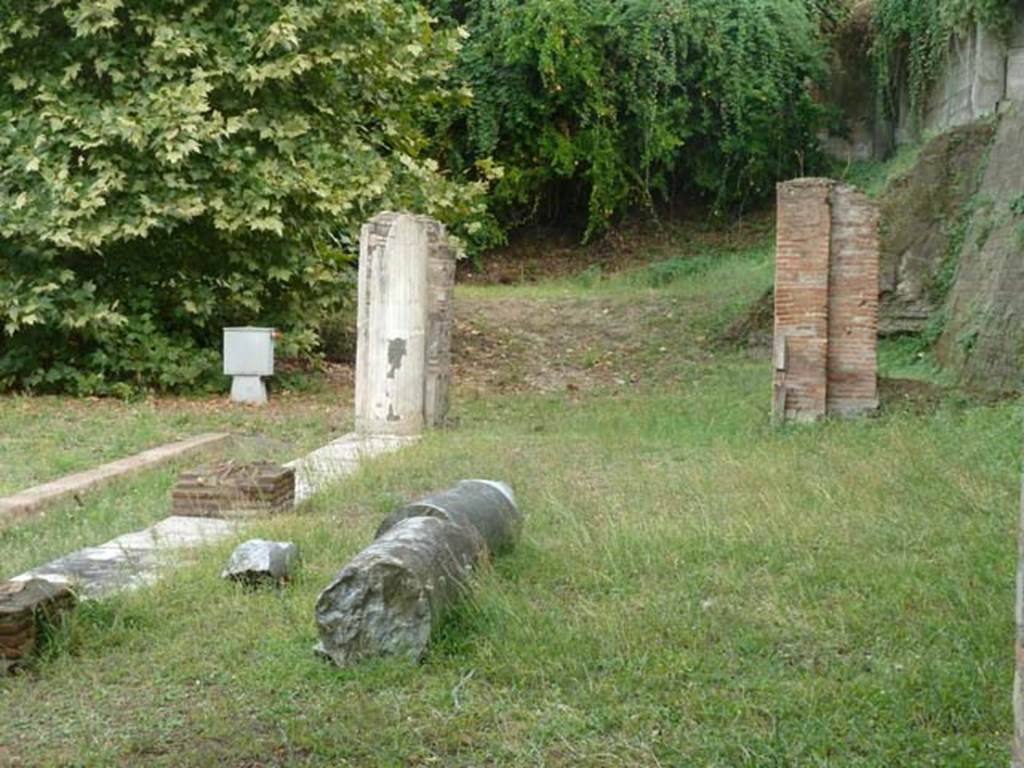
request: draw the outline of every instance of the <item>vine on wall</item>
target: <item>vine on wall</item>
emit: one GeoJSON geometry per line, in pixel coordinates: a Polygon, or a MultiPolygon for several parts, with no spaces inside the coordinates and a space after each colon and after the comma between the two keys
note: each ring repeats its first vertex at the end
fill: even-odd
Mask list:
{"type": "Polygon", "coordinates": [[[875,0],[873,10],[874,37],[872,54],[882,107],[888,117],[896,116],[900,84],[906,82],[909,89],[911,113],[919,118],[925,106],[927,95],[948,55],[951,39],[979,23],[1005,34],[1013,19],[1015,0],[875,0]]]}

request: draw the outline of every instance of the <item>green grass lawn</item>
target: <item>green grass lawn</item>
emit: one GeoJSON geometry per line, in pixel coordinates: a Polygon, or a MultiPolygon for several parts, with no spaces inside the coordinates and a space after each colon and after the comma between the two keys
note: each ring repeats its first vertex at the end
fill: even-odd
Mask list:
{"type": "MultiPolygon", "coordinates": [[[[771,281],[765,256],[755,249],[653,288],[625,278],[547,287],[472,289],[472,299],[501,302],[531,293],[538,307],[567,291],[582,303],[630,296],[658,307],[674,298],[678,312],[650,322],[658,347],[636,351],[658,373],[639,384],[500,395],[460,388],[456,398],[457,428],[433,434],[400,454],[381,458],[293,515],[254,524],[246,535],[292,539],[304,557],[298,578],[285,589],[250,593],[219,581],[229,542],[152,588],[78,609],[31,673],[0,682],[0,765],[135,766],[993,766],[1008,762],[1020,431],[1015,403],[979,404],[942,396],[927,408],[891,405],[877,418],[777,430],[769,426],[770,363],[697,341],[771,281]],[[444,627],[421,666],[386,660],[342,671],[315,659],[314,598],[347,559],[368,543],[376,523],[399,502],[466,477],[488,477],[510,481],[528,518],[521,546],[482,577],[473,596],[444,627]],[[660,353],[674,330],[679,345],[660,353]]],[[[74,512],[78,517],[130,517],[136,509],[163,504],[171,474],[153,473],[74,512]]],[[[26,565],[22,552],[61,535],[46,522],[0,534],[0,562],[26,565]]]]}
{"type": "Polygon", "coordinates": [[[171,513],[170,491],[182,469],[222,459],[290,461],[352,429],[352,388],[324,384],[310,392],[277,394],[266,409],[231,405],[222,397],[203,399],[158,399],[132,403],[109,399],[81,400],[53,397],[0,397],[0,496],[175,440],[207,432],[227,432],[234,437],[229,443],[189,456],[152,471],[129,477],[48,509],[42,515],[14,526],[0,526],[0,578],[6,578],[83,547],[103,543],[121,534],[147,527],[171,513]]]}
{"type": "Polygon", "coordinates": [[[166,443],[206,432],[230,432],[245,437],[264,438],[265,450],[292,458],[351,427],[351,389],[324,388],[310,393],[290,393],[276,396],[271,407],[264,409],[228,405],[226,396],[192,400],[149,400],[138,402],[123,402],[112,399],[76,399],[51,397],[0,396],[0,496],[166,443]]]}

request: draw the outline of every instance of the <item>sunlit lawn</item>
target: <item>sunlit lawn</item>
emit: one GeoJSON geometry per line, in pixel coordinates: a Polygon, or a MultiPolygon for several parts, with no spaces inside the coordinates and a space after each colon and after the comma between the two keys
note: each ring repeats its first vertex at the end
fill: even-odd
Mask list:
{"type": "MultiPolygon", "coordinates": [[[[304,560],[298,579],[281,591],[246,593],[219,580],[229,542],[150,589],[82,608],[59,633],[33,673],[0,682],[0,763],[12,765],[623,766],[995,766],[1008,762],[1020,428],[1015,403],[981,405],[943,396],[930,408],[890,407],[879,418],[776,430],[769,425],[770,372],[766,363],[737,352],[721,352],[699,364],[682,363],[663,381],[584,392],[498,396],[462,393],[456,398],[459,426],[366,466],[355,478],[325,492],[298,513],[252,525],[245,535],[291,539],[299,544],[304,560]],[[378,520],[401,501],[465,477],[491,477],[511,482],[529,519],[521,546],[482,578],[473,599],[448,622],[420,667],[390,660],[341,671],[314,658],[314,597],[346,559],[367,543],[378,520]]],[[[676,326],[683,341],[759,293],[770,274],[756,253],[657,289],[679,297],[689,314],[676,326]]],[[[0,561],[15,571],[46,550],[63,525],[164,503],[172,473],[138,479],[55,521],[0,534],[0,561]]],[[[474,289],[497,301],[521,288],[474,289]]],[[[606,287],[573,287],[583,298],[606,287]]]]}

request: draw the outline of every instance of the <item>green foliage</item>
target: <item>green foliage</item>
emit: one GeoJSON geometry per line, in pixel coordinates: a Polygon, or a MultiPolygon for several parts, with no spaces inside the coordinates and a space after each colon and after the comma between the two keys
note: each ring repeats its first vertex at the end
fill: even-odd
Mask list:
{"type": "Polygon", "coordinates": [[[890,182],[910,172],[915,167],[925,143],[907,143],[899,146],[894,154],[885,160],[869,160],[846,163],[836,163],[831,175],[859,188],[872,197],[877,198],[883,193],[890,182]]]}
{"type": "Polygon", "coordinates": [[[220,3],[209,0],[50,0],[40,3],[0,0],[0,370],[0,386],[107,393],[129,388],[198,386],[214,373],[220,329],[226,324],[268,323],[285,329],[284,354],[310,355],[317,347],[317,324],[351,296],[350,253],[359,224],[382,207],[410,207],[448,220],[469,221],[480,211],[479,184],[466,187],[446,180],[424,153],[427,142],[418,121],[454,97],[445,80],[458,49],[458,30],[439,31],[416,4],[374,0],[305,0],[220,3]]]}
{"type": "Polygon", "coordinates": [[[918,118],[925,105],[928,92],[946,59],[952,38],[977,23],[1005,32],[1011,23],[1015,0],[875,0],[873,7],[874,40],[871,52],[883,108],[890,117],[896,114],[899,87],[905,82],[909,88],[911,113],[918,118]]]}
{"type": "Polygon", "coordinates": [[[679,280],[703,274],[713,266],[716,260],[714,255],[684,258],[675,258],[652,263],[630,277],[635,284],[653,288],[662,288],[679,280]]]}
{"type": "Polygon", "coordinates": [[[493,209],[505,228],[540,217],[563,222],[585,218],[587,236],[599,232],[628,210],[678,198],[681,193],[696,193],[710,198],[716,212],[768,195],[777,179],[811,169],[818,160],[815,135],[824,115],[807,85],[825,79],[827,50],[822,28],[842,4],[826,0],[576,0],[434,0],[437,14],[465,22],[471,34],[460,56],[459,71],[475,97],[437,126],[452,166],[470,172],[482,157],[495,160],[504,171],[494,190],[493,209]]]}
{"type": "Polygon", "coordinates": [[[1010,212],[1016,217],[1024,216],[1024,195],[1020,195],[1011,202],[1010,207],[1010,212]]]}

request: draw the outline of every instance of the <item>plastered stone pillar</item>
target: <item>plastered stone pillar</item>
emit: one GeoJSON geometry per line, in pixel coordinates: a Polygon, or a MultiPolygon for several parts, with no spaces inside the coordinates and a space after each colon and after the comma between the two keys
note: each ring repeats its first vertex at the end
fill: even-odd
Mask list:
{"type": "Polygon", "coordinates": [[[449,244],[443,226],[431,218],[402,213],[385,212],[375,217],[361,229],[359,270],[356,388],[356,430],[362,434],[414,435],[443,422],[447,412],[450,375],[452,304],[456,253],[449,244]]]}
{"type": "Polygon", "coordinates": [[[877,336],[879,289],[878,209],[872,201],[854,189],[826,179],[797,179],[778,186],[778,209],[774,341],[773,418],[777,421],[811,421],[830,413],[851,416],[877,409],[877,336]]]}

